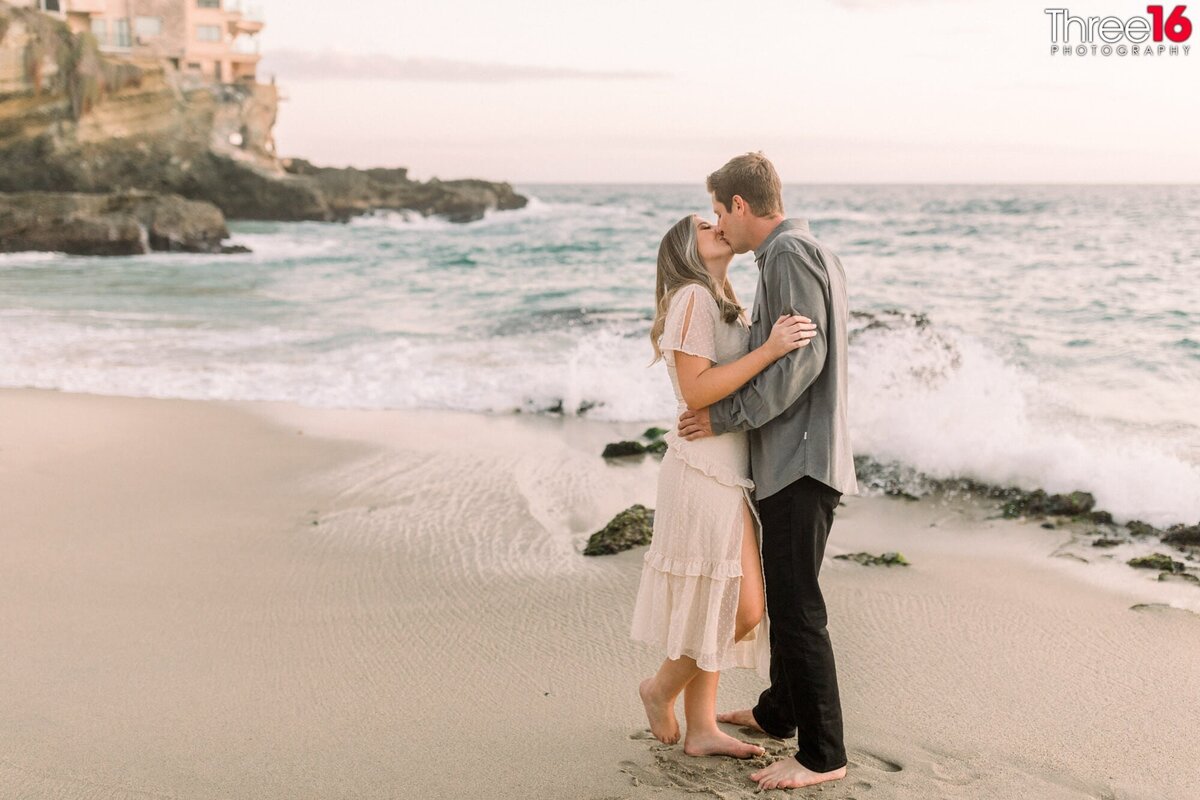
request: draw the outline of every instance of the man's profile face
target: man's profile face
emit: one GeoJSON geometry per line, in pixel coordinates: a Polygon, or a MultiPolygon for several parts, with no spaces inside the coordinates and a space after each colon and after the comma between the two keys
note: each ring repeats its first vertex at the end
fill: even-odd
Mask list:
{"type": "Polygon", "coordinates": [[[717,220],[716,225],[717,232],[729,245],[734,253],[745,253],[750,249],[746,243],[744,226],[745,204],[738,202],[742,199],[735,195],[731,201],[734,206],[734,211],[728,208],[716,198],[715,193],[711,193],[712,208],[717,220]]]}

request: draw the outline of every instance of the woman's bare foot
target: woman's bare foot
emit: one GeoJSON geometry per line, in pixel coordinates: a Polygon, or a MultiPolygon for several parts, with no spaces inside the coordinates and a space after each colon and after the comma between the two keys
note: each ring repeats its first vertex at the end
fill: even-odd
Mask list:
{"type": "Polygon", "coordinates": [[[652,690],[654,679],[648,678],[639,683],[639,695],[643,703],[652,732],[656,739],[666,744],[673,744],[679,741],[680,735],[679,727],[674,712],[673,703],[657,697],[652,690]]]}
{"type": "Polygon", "coordinates": [[[753,729],[761,732],[766,733],[762,728],[754,717],[751,709],[740,709],[735,711],[718,713],[716,717],[718,722],[730,723],[753,729]]]}
{"type": "Polygon", "coordinates": [[[689,726],[684,742],[683,749],[686,755],[693,756],[724,755],[744,759],[751,758],[765,754],[765,749],[757,745],[747,743],[730,736],[719,730],[707,731],[693,734],[689,726]]]}
{"type": "Polygon", "coordinates": [[[823,773],[816,773],[806,768],[792,756],[778,761],[761,770],[756,771],[750,775],[751,779],[757,781],[761,790],[796,788],[801,788],[844,778],[847,773],[846,767],[823,773]]]}

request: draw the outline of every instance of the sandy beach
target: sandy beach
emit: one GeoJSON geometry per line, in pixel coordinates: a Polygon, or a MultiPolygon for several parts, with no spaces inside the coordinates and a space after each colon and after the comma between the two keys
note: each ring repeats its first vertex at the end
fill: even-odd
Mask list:
{"type": "MultiPolygon", "coordinates": [[[[635,688],[661,657],[627,638],[628,624],[644,548],[596,559],[579,555],[587,536],[632,502],[653,505],[657,461],[604,462],[603,443],[637,434],[644,426],[542,416],[311,409],[289,404],[141,399],[5,388],[0,396],[0,798],[604,798],[746,797],[757,789],[747,775],[762,763],[691,757],[649,738],[635,688]]],[[[1078,548],[1070,531],[996,518],[989,506],[852,496],[839,511],[823,576],[844,704],[851,773],[839,784],[793,796],[829,798],[1084,798],[1192,800],[1200,795],[1200,586],[1162,582],[1078,548]],[[860,551],[902,551],[911,567],[863,567],[831,556],[860,551]]],[[[722,677],[720,707],[752,704],[762,681],[748,669],[722,677]]],[[[763,739],[771,753],[791,753],[787,743],[763,739]]]]}

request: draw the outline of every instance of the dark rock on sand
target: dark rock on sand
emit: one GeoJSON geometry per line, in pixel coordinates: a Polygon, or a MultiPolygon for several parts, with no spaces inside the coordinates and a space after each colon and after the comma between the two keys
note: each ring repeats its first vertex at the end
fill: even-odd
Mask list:
{"type": "Polygon", "coordinates": [[[659,427],[650,427],[642,434],[642,438],[647,440],[645,447],[646,452],[652,454],[661,456],[667,451],[668,445],[663,437],[669,430],[659,427]]]}
{"type": "Polygon", "coordinates": [[[1069,494],[1058,494],[1050,495],[1039,489],[1028,493],[1020,492],[1003,504],[1002,511],[1005,517],[1061,515],[1068,516],[1077,516],[1086,514],[1091,511],[1095,504],[1095,497],[1087,492],[1073,492],[1069,494]]]}
{"type": "Polygon", "coordinates": [[[1153,526],[1138,520],[1132,520],[1125,525],[1132,535],[1140,537],[1157,535],[1161,532],[1153,526]]]}
{"type": "Polygon", "coordinates": [[[1092,542],[1092,547],[1109,548],[1118,546],[1124,543],[1121,539],[1099,538],[1092,542]]]}
{"type": "Polygon", "coordinates": [[[218,253],[227,252],[220,242],[229,235],[222,212],[212,204],[184,199],[176,195],[163,195],[138,191],[107,194],[32,192],[0,194],[0,251],[50,251],[81,255],[134,255],[157,251],[218,253]]]}
{"type": "Polygon", "coordinates": [[[603,529],[591,535],[583,555],[600,555],[613,554],[639,546],[649,544],[652,537],[654,511],[637,503],[616,515],[603,529]]]}
{"type": "Polygon", "coordinates": [[[842,560],[849,560],[865,566],[907,566],[911,563],[899,552],[886,552],[879,556],[864,552],[837,555],[833,557],[842,560]]]}
{"type": "Polygon", "coordinates": [[[1186,569],[1185,565],[1181,562],[1174,561],[1170,556],[1160,553],[1155,553],[1148,556],[1139,557],[1131,559],[1127,562],[1129,566],[1136,568],[1151,569],[1174,573],[1181,573],[1186,569]]]}
{"type": "Polygon", "coordinates": [[[1200,524],[1190,526],[1178,525],[1170,527],[1163,536],[1162,541],[1166,544],[1182,548],[1200,548],[1200,524]]]}
{"type": "Polygon", "coordinates": [[[637,441],[622,441],[606,445],[601,456],[605,458],[614,458],[641,455],[646,452],[646,446],[637,441]]]}

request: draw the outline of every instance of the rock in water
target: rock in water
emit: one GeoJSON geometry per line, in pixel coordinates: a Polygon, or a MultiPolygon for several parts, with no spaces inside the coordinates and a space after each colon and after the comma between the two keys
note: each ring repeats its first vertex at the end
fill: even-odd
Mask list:
{"type": "Polygon", "coordinates": [[[621,441],[606,445],[602,454],[603,458],[611,458],[640,455],[646,452],[647,447],[636,441],[621,441]]]}
{"type": "Polygon", "coordinates": [[[79,255],[133,255],[146,253],[152,250],[215,253],[223,252],[221,241],[229,235],[221,211],[209,203],[187,200],[179,196],[130,191],[111,194],[24,192],[0,195],[0,251],[11,252],[32,250],[62,252],[79,255]]]}
{"type": "Polygon", "coordinates": [[[850,560],[865,566],[907,566],[911,563],[899,552],[886,552],[879,556],[864,552],[837,555],[833,558],[844,560],[850,560]]]}
{"type": "Polygon", "coordinates": [[[639,546],[649,544],[652,538],[654,511],[639,504],[635,504],[617,515],[601,530],[591,535],[583,555],[598,555],[613,554],[639,546]]]}
{"type": "Polygon", "coordinates": [[[650,427],[642,434],[642,438],[652,441],[660,439],[668,432],[668,430],[660,427],[650,427]]]}
{"type": "Polygon", "coordinates": [[[1133,568],[1151,569],[1174,573],[1182,573],[1186,568],[1182,562],[1175,561],[1165,554],[1159,553],[1155,553],[1151,555],[1135,558],[1128,560],[1127,564],[1133,568]]]}
{"type": "Polygon", "coordinates": [[[645,452],[660,455],[664,454],[668,448],[668,445],[666,441],[662,439],[658,439],[646,445],[645,452]]]}

